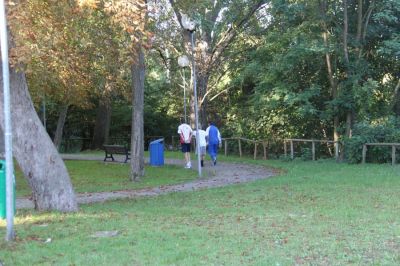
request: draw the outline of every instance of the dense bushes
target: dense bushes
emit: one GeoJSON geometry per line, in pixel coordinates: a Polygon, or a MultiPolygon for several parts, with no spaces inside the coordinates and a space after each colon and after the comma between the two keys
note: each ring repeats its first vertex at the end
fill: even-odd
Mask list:
{"type": "MultiPolygon", "coordinates": [[[[400,142],[400,120],[395,118],[391,118],[383,120],[368,123],[360,123],[355,125],[353,130],[352,137],[344,139],[345,153],[345,159],[351,163],[359,163],[362,159],[362,147],[364,143],[384,142],[389,143],[400,142]]],[[[387,162],[391,160],[391,150],[387,147],[368,147],[367,158],[367,162],[387,162]]]]}

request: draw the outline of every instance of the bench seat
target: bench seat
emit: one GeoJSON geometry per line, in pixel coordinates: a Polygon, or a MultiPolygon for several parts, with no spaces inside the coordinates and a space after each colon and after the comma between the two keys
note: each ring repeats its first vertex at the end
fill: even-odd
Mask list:
{"type": "Polygon", "coordinates": [[[120,145],[103,145],[104,150],[105,152],[105,156],[104,161],[107,161],[107,159],[112,159],[110,160],[115,161],[113,155],[117,154],[121,155],[125,155],[125,159],[124,163],[126,163],[130,158],[130,151],[127,147],[120,145]]]}

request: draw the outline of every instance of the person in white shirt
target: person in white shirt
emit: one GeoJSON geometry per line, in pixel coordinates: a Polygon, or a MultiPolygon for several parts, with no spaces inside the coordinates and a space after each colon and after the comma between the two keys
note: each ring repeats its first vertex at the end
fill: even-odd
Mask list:
{"type": "Polygon", "coordinates": [[[191,168],[190,152],[191,150],[191,141],[193,132],[191,128],[188,124],[184,123],[183,124],[181,120],[181,125],[179,125],[178,129],[178,133],[180,136],[180,140],[182,153],[184,153],[185,163],[185,168],[191,168]]]}
{"type": "MultiPolygon", "coordinates": [[[[199,124],[199,143],[200,149],[201,163],[201,167],[204,167],[204,160],[206,153],[206,144],[207,146],[206,137],[206,131],[201,129],[201,127],[199,124]]],[[[196,131],[193,131],[193,134],[196,138],[197,136],[196,131]]],[[[196,140],[197,142],[197,139],[196,140]]],[[[197,150],[196,151],[197,153],[197,150]]]]}

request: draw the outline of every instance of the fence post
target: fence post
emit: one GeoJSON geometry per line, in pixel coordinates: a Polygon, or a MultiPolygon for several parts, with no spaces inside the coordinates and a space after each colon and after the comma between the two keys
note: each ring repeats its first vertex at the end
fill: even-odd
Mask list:
{"type": "Polygon", "coordinates": [[[284,141],[284,155],[286,159],[287,157],[287,143],[285,139],[284,141]]]}
{"type": "Polygon", "coordinates": [[[227,140],[225,140],[224,145],[225,156],[227,156],[227,140]]]}
{"type": "Polygon", "coordinates": [[[395,165],[396,161],[396,146],[394,145],[392,145],[392,165],[395,165]]]}
{"type": "Polygon", "coordinates": [[[316,142],[312,141],[312,160],[315,161],[315,143],[316,142]]]}
{"type": "Polygon", "coordinates": [[[363,144],[362,155],[362,164],[365,164],[366,160],[367,145],[365,144],[363,144]]]}
{"type": "Polygon", "coordinates": [[[294,153],[293,140],[290,140],[291,155],[291,158],[293,161],[294,157],[294,153]]]}
{"type": "Polygon", "coordinates": [[[255,140],[254,151],[254,160],[258,159],[257,158],[257,143],[255,140]]]}
{"type": "Polygon", "coordinates": [[[238,140],[239,148],[239,156],[242,157],[241,141],[240,137],[238,140]]]}

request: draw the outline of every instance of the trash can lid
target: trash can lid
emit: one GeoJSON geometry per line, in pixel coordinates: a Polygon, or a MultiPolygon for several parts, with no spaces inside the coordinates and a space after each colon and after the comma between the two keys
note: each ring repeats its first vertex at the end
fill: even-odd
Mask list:
{"type": "Polygon", "coordinates": [[[150,141],[150,145],[162,142],[164,141],[164,138],[160,139],[158,139],[151,142],[150,141]]]}

